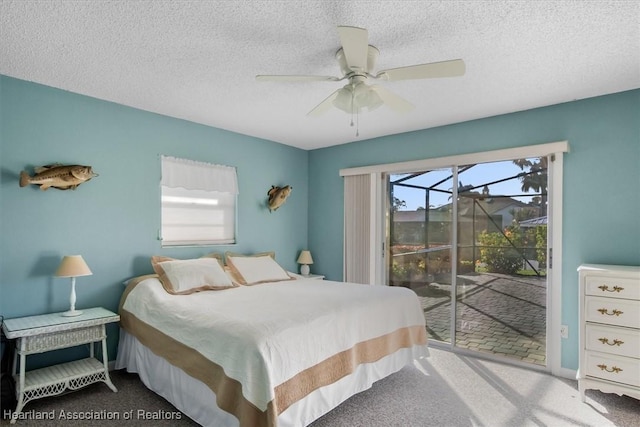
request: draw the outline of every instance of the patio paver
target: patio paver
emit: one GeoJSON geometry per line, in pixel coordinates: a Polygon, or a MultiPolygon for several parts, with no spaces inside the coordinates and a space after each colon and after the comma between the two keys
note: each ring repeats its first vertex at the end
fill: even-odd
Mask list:
{"type": "MultiPolygon", "coordinates": [[[[546,365],[546,278],[512,276],[490,273],[479,273],[458,276],[458,295],[456,335],[457,339],[457,346],[499,355],[542,366],[546,365]]],[[[431,339],[450,343],[451,300],[450,295],[451,285],[437,279],[433,282],[412,287],[421,301],[427,323],[427,330],[431,339]]]]}

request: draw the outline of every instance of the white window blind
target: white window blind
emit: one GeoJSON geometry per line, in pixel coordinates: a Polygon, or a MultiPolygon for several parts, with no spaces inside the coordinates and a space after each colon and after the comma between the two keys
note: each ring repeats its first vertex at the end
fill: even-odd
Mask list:
{"type": "Polygon", "coordinates": [[[236,217],[236,201],[238,192],[236,168],[165,156],[161,156],[161,167],[162,171],[161,186],[161,234],[162,246],[174,246],[228,244],[235,243],[236,217]]]}
{"type": "Polygon", "coordinates": [[[369,284],[371,280],[370,271],[370,223],[371,201],[371,174],[344,176],[344,270],[343,275],[346,282],[369,284]]]}

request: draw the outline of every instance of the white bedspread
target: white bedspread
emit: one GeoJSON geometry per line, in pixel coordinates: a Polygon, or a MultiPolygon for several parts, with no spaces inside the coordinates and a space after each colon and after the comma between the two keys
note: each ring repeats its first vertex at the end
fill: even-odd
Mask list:
{"type": "Polygon", "coordinates": [[[261,410],[266,410],[268,403],[273,400],[275,387],[302,371],[315,365],[335,354],[352,348],[355,344],[390,333],[407,326],[425,325],[425,319],[416,295],[409,289],[304,279],[241,287],[219,291],[201,292],[189,295],[171,295],[165,292],[158,280],[153,277],[140,283],[129,293],[122,308],[135,315],[138,319],[191,348],[223,367],[225,374],[241,383],[244,397],[261,410]]]}

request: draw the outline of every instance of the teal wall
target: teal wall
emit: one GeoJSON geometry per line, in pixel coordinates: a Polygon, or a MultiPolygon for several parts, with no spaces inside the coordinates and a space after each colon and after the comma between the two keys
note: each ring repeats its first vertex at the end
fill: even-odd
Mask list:
{"type": "MultiPolygon", "coordinates": [[[[564,258],[562,269],[562,323],[569,325],[570,338],[563,341],[561,365],[568,369],[578,369],[578,283],[576,269],[581,263],[605,263],[640,265],[640,90],[616,94],[414,132],[373,139],[311,151],[309,159],[309,245],[314,257],[314,270],[336,280],[342,279],[343,183],[338,170],[346,168],[431,158],[567,140],[571,151],[564,156],[563,240],[564,258]]],[[[360,120],[361,134],[366,133],[366,116],[360,120]]]]}
{"type": "MultiPolygon", "coordinates": [[[[115,311],[123,288],[122,281],[133,276],[152,272],[150,261],[151,255],[164,255],[179,258],[197,257],[206,253],[223,251],[250,252],[275,250],[277,259],[286,269],[297,270],[297,253],[307,246],[308,152],[280,144],[142,111],[0,75],[0,314],[6,318],[68,310],[69,304],[70,280],[51,277],[62,257],[69,254],[81,254],[93,272],[92,276],[77,278],[77,309],[101,305],[115,311]],[[239,181],[237,244],[232,246],[162,249],[157,238],[160,221],[159,183],[160,177],[160,154],[197,160],[236,167],[239,181]],[[21,170],[33,171],[33,166],[55,163],[89,165],[100,175],[71,192],[52,189],[42,192],[36,186],[18,187],[18,176],[21,170]],[[283,207],[271,214],[264,205],[270,186],[287,184],[293,185],[293,192],[283,207]]],[[[113,324],[109,330],[109,351],[111,359],[115,356],[117,329],[113,324]]]]}
{"type": "MultiPolygon", "coordinates": [[[[343,196],[340,169],[568,140],[571,149],[564,159],[564,256],[562,292],[562,322],[577,332],[578,288],[576,269],[581,263],[640,264],[640,90],[632,91],[442,127],[356,142],[308,152],[268,141],[166,117],[0,75],[0,314],[7,318],[68,309],[69,280],[51,277],[63,255],[81,253],[95,274],[78,279],[78,308],[100,305],[115,311],[123,288],[121,282],[130,277],[151,272],[149,257],[157,254],[183,258],[196,257],[208,252],[276,250],[278,261],[287,269],[295,270],[298,251],[308,246],[314,257],[313,271],[335,280],[342,279],[343,196]],[[160,153],[237,167],[240,187],[237,246],[162,249],[156,235],[160,222],[159,205],[160,153]],[[100,176],[72,191],[40,190],[33,186],[20,189],[17,182],[19,171],[52,162],[90,164],[100,176]],[[295,189],[283,208],[272,214],[265,209],[266,192],[271,185],[291,184],[295,189]]],[[[577,333],[563,341],[562,366],[571,370],[578,367],[577,333]]],[[[109,331],[110,358],[115,356],[117,328],[113,324],[109,331]]],[[[366,129],[366,118],[360,121],[363,135],[366,129]]]]}

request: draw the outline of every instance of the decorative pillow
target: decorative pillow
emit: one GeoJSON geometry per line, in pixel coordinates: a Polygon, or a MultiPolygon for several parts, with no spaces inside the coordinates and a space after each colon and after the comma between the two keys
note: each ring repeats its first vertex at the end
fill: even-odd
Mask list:
{"type": "Polygon", "coordinates": [[[227,264],[234,276],[237,282],[244,285],[252,285],[262,283],[289,280],[293,280],[281,266],[275,261],[271,255],[237,256],[226,254],[226,258],[227,264]]]}
{"type": "Polygon", "coordinates": [[[244,254],[227,251],[226,253],[225,251],[225,260],[228,260],[228,257],[252,257],[269,256],[275,260],[275,251],[268,251],[252,254],[244,254]]]}
{"type": "Polygon", "coordinates": [[[210,253],[205,255],[204,255],[200,258],[213,258],[217,260],[223,268],[224,266],[224,262],[223,255],[218,253],[210,253]]]}
{"type": "Polygon", "coordinates": [[[158,275],[161,282],[165,290],[171,294],[178,294],[183,295],[206,290],[221,290],[236,287],[225,272],[218,259],[211,257],[205,257],[197,259],[183,260],[177,260],[172,258],[159,256],[152,256],[151,261],[154,270],[158,275]]]}

